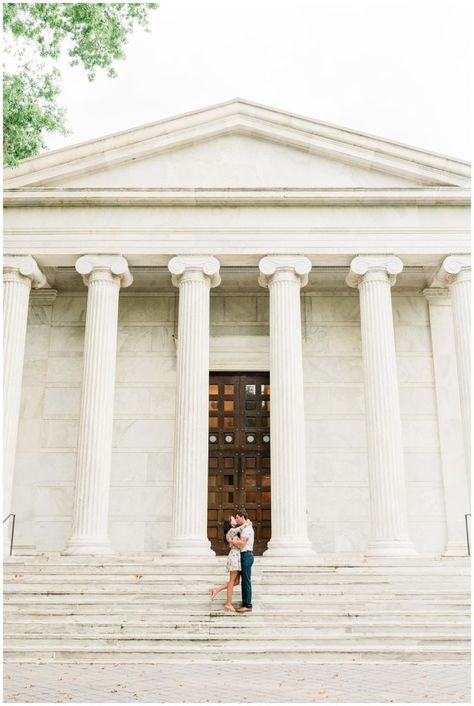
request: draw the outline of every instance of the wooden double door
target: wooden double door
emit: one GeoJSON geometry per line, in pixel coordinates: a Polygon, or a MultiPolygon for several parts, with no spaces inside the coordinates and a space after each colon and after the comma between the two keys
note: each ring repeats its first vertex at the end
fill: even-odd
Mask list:
{"type": "Polygon", "coordinates": [[[254,555],[262,555],[271,536],[270,429],[270,392],[269,373],[252,373],[211,373],[209,384],[209,428],[208,439],[209,445],[208,468],[208,535],[212,548],[218,555],[227,554],[229,550],[223,536],[223,524],[226,517],[234,514],[237,508],[244,507],[253,523],[255,532],[254,555]]]}

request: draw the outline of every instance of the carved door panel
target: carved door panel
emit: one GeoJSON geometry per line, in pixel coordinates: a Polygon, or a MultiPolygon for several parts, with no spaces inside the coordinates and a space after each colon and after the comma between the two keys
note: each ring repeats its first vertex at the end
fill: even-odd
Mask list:
{"type": "Polygon", "coordinates": [[[209,387],[209,401],[208,534],[212,547],[217,554],[228,554],[228,548],[223,535],[223,523],[226,517],[233,514],[238,507],[245,507],[254,525],[255,536],[254,553],[259,556],[265,550],[271,535],[270,435],[270,389],[268,373],[211,373],[209,387]]]}

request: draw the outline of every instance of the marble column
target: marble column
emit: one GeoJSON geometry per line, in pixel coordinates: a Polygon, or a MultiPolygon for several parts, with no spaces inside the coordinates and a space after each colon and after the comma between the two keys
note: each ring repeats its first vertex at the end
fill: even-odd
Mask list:
{"type": "Polygon", "coordinates": [[[467,552],[464,518],[464,514],[469,511],[469,497],[467,483],[459,393],[457,381],[456,358],[453,329],[451,298],[448,288],[427,288],[423,292],[428,301],[432,344],[441,457],[441,468],[443,485],[447,535],[447,541],[443,556],[465,556],[467,552]]]}
{"type": "Polygon", "coordinates": [[[382,255],[356,257],[352,260],[346,282],[350,287],[359,288],[361,316],[362,350],[364,374],[371,513],[371,537],[366,555],[370,557],[396,557],[417,555],[409,537],[402,437],[391,294],[391,286],[395,283],[396,275],[402,271],[403,263],[398,257],[382,255]]]}
{"type": "Polygon", "coordinates": [[[168,264],[174,286],[179,288],[178,338],[177,345],[177,395],[175,417],[174,467],[174,492],[172,512],[172,536],[163,556],[198,558],[214,557],[207,535],[208,455],[208,406],[210,289],[220,284],[220,262],[212,256],[190,256],[176,256],[168,264]]]}
{"type": "Polygon", "coordinates": [[[39,268],[36,262],[31,256],[5,255],[3,261],[4,299],[3,303],[4,331],[3,365],[4,369],[3,426],[4,464],[3,490],[4,494],[2,519],[15,509],[11,507],[17,437],[20,409],[25,345],[30,292],[32,288],[42,288],[48,286],[46,278],[39,268]]]}
{"type": "Polygon", "coordinates": [[[470,394],[471,390],[470,356],[471,312],[471,277],[470,256],[465,254],[448,256],[444,261],[431,286],[448,287],[451,293],[458,376],[464,439],[464,449],[469,479],[470,475],[471,444],[470,442],[471,426],[470,394]]]}
{"type": "Polygon", "coordinates": [[[84,361],[77,458],[72,535],[63,553],[69,555],[103,555],[113,553],[108,536],[108,519],[111,464],[118,312],[120,286],[127,287],[133,282],[125,257],[110,255],[84,255],[77,260],[76,267],[88,289],[84,350],[84,361]]]}
{"type": "Polygon", "coordinates": [[[265,553],[265,558],[315,556],[308,534],[306,491],[305,425],[301,322],[300,288],[307,284],[312,262],[304,256],[265,256],[259,263],[259,285],[269,288],[270,306],[270,324],[271,444],[272,535],[265,553]]]}

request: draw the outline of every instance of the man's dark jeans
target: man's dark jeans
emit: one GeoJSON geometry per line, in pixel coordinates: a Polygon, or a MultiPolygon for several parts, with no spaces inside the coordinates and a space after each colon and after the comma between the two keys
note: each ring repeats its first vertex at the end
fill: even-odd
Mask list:
{"type": "Polygon", "coordinates": [[[241,552],[241,566],[242,598],[242,606],[251,609],[252,607],[252,596],[251,573],[251,569],[254,561],[254,557],[252,551],[241,552]]]}

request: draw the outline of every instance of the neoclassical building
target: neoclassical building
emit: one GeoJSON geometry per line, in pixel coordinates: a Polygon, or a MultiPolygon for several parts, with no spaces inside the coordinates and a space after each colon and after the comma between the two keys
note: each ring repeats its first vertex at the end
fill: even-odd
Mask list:
{"type": "Polygon", "coordinates": [[[207,559],[225,551],[221,523],[239,505],[245,505],[256,526],[256,552],[270,558],[343,559],[460,556],[466,555],[465,514],[469,512],[469,324],[470,318],[469,165],[461,161],[238,99],[39,156],[6,173],[4,257],[4,515],[16,514],[15,546],[18,551],[59,552],[69,555],[146,554],[207,559]]]}

